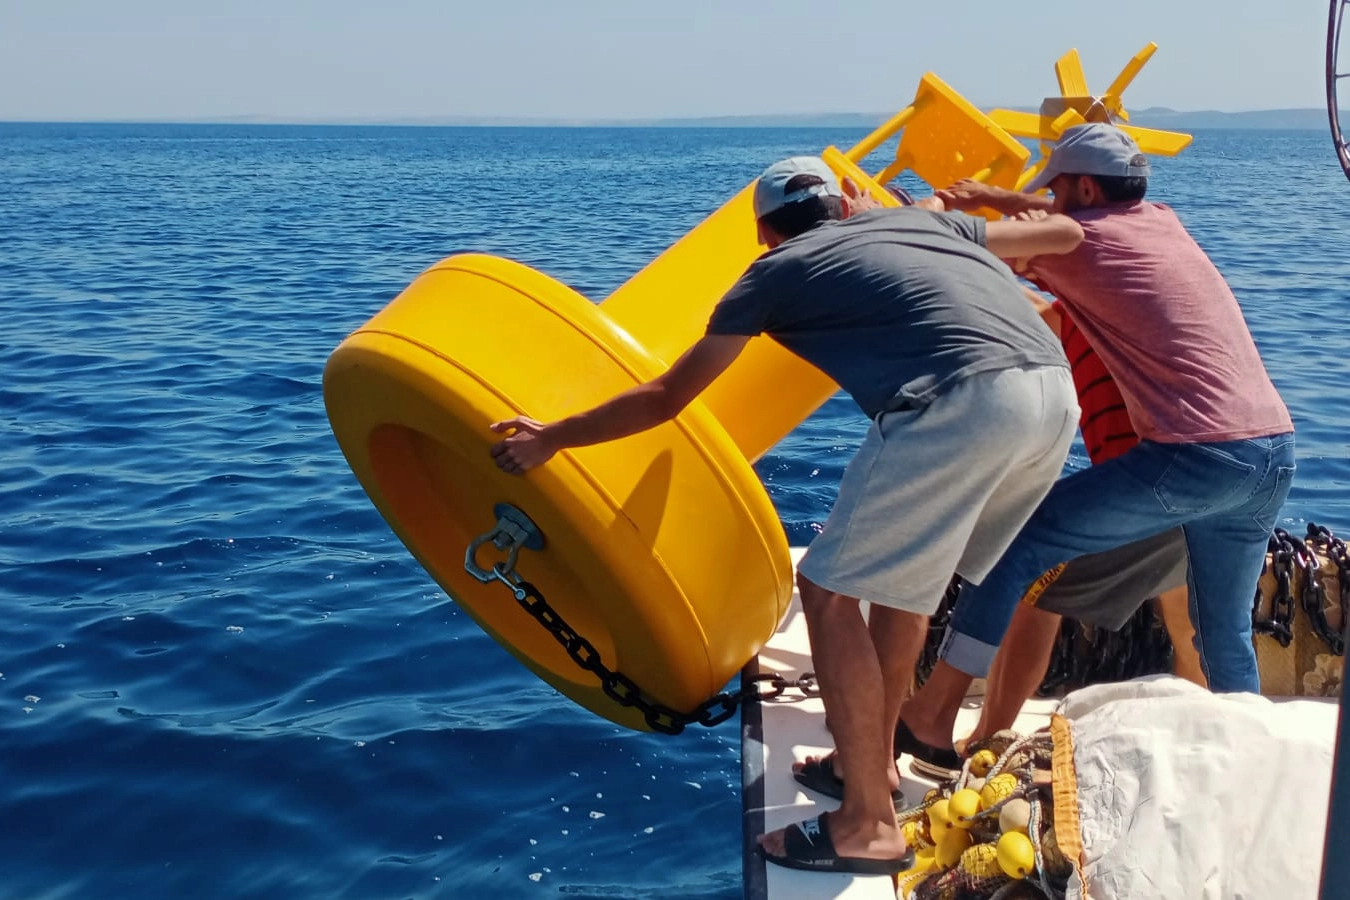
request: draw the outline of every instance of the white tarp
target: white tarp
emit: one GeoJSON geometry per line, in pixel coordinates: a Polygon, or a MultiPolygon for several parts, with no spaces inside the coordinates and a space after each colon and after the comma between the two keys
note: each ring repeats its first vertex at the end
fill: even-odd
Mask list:
{"type": "Polygon", "coordinates": [[[1070,900],[1132,900],[1136,898],[1203,900],[1317,900],[1337,718],[1337,703],[1317,700],[1272,700],[1248,694],[1214,695],[1178,678],[1160,677],[1086,688],[1066,697],[1057,712],[1069,720],[1083,856],[1082,881],[1075,875],[1067,890],[1070,900]]]}

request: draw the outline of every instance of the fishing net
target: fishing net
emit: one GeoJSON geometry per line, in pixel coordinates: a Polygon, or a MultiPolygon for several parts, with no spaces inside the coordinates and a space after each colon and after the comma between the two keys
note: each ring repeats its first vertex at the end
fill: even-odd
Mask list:
{"type": "Polygon", "coordinates": [[[1051,783],[1052,739],[1049,732],[1023,736],[1011,731],[1002,731],[969,747],[970,754],[958,776],[927,792],[921,804],[900,814],[901,825],[916,851],[916,867],[898,877],[897,896],[905,900],[961,900],[979,898],[1062,898],[1073,867],[1060,851],[1055,837],[1051,783]]]}

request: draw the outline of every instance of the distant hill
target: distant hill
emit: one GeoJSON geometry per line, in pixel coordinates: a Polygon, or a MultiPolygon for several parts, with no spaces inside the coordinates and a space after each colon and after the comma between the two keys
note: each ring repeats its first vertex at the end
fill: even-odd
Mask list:
{"type": "MultiPolygon", "coordinates": [[[[835,113],[777,115],[770,114],[698,117],[625,119],[572,118],[452,117],[427,117],[414,119],[374,120],[340,123],[349,124],[458,126],[571,127],[759,128],[764,127],[854,129],[871,129],[885,121],[894,113],[839,112],[835,113]]],[[[1304,108],[1227,112],[1211,110],[1179,111],[1163,107],[1153,107],[1131,111],[1130,123],[1142,126],[1178,130],[1207,129],[1253,129],[1320,130],[1328,127],[1326,108],[1304,108]]],[[[1350,122],[1350,112],[1345,112],[1342,118],[1350,122]]]]}
{"type": "MultiPolygon", "coordinates": [[[[242,124],[277,125],[515,127],[571,127],[764,128],[768,127],[789,128],[872,129],[892,116],[892,111],[884,113],[843,112],[808,114],[773,114],[669,118],[588,118],[473,116],[395,117],[360,117],[313,119],[246,115],[165,120],[136,119],[136,124],[242,124]]],[[[1227,112],[1210,110],[1178,111],[1163,107],[1131,110],[1131,124],[1174,130],[1233,129],[1320,130],[1328,128],[1326,108],[1304,108],[1227,112]]],[[[1350,123],[1350,111],[1342,111],[1342,120],[1350,123]]],[[[129,120],[105,120],[110,123],[125,123],[129,120]]],[[[1035,108],[1013,107],[1029,111],[1035,108]]]]}
{"type": "MultiPolygon", "coordinates": [[[[1307,108],[1228,112],[1211,110],[1179,111],[1162,106],[1130,111],[1130,124],[1173,130],[1222,129],[1322,130],[1329,127],[1326,108],[1307,108]]],[[[651,127],[789,127],[872,128],[885,121],[893,113],[833,113],[813,115],[771,116],[739,116],[629,121],[594,124],[629,125],[651,127]]],[[[1343,121],[1350,122],[1350,110],[1342,113],[1343,121]]]]}
{"type": "MultiPolygon", "coordinates": [[[[1158,107],[1130,111],[1130,124],[1176,130],[1221,128],[1238,129],[1322,130],[1328,128],[1328,112],[1326,108],[1302,108],[1233,112],[1207,110],[1195,111],[1179,111],[1158,107]]],[[[1341,111],[1341,120],[1350,122],[1350,111],[1341,111]]]]}
{"type": "Polygon", "coordinates": [[[754,128],[773,127],[796,128],[805,127],[870,129],[886,120],[891,113],[823,113],[780,115],[771,114],[672,118],[591,118],[476,116],[451,116],[384,118],[351,118],[332,120],[301,120],[254,116],[238,116],[208,120],[215,124],[361,125],[368,126],[510,127],[589,127],[644,128],[659,127],[682,128],[754,128]]]}

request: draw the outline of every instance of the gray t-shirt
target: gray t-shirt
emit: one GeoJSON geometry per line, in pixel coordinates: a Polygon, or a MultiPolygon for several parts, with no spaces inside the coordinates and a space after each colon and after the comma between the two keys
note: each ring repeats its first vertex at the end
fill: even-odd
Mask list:
{"type": "Polygon", "coordinates": [[[985,220],[957,213],[935,213],[909,207],[868,211],[843,221],[824,223],[760,256],[721,300],[710,317],[707,334],[768,335],[833,378],[871,418],[888,409],[924,405],[962,379],[980,372],[1032,365],[1068,366],[1060,344],[1022,293],[1010,268],[984,248],[985,220]]]}

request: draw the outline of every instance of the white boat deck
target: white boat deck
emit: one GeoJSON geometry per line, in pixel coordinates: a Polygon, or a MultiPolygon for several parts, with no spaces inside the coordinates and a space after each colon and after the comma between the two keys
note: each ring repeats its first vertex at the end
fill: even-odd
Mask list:
{"type": "MultiPolygon", "coordinates": [[[[746,707],[742,714],[742,732],[744,851],[744,879],[746,900],[895,900],[894,882],[889,876],[861,876],[800,871],[765,863],[754,851],[755,837],[836,807],[839,803],[806,790],[792,777],[791,764],[807,756],[827,753],[834,747],[825,726],[824,709],[819,697],[803,698],[800,691],[793,690],[780,699],[746,707]]],[[[777,632],[747,669],[792,678],[813,670],[804,616],[794,595],[793,604],[777,632]]],[[[1047,725],[1057,700],[1029,701],[1014,726],[1020,732],[1031,732],[1047,725]]],[[[917,802],[935,782],[916,776],[902,758],[902,787],[909,802],[917,802]]],[[[957,736],[973,729],[978,720],[981,698],[971,695],[958,716],[957,736]]]]}

